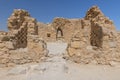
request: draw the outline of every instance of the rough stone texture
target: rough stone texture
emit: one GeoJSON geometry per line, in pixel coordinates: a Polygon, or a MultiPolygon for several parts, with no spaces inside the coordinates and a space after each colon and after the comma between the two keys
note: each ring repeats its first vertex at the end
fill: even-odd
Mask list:
{"type": "Polygon", "coordinates": [[[27,22],[27,26],[28,30],[27,29],[28,35],[38,35],[38,28],[36,19],[35,19],[31,17],[26,17],[25,19],[26,21],[24,22],[27,22]]]}
{"type": "Polygon", "coordinates": [[[47,42],[55,42],[56,40],[56,30],[50,25],[52,24],[46,24],[38,22],[39,23],[37,23],[39,27],[38,28],[38,33],[39,37],[47,42]]]}
{"type": "Polygon", "coordinates": [[[37,35],[38,33],[37,21],[33,18],[29,16],[31,15],[27,12],[27,11],[19,9],[18,10],[14,10],[13,14],[9,17],[11,18],[8,18],[8,29],[10,30],[9,35],[12,36],[13,40],[14,43],[16,48],[25,48],[27,45],[27,35],[37,35]]]}
{"type": "Polygon", "coordinates": [[[94,6],[88,10],[85,17],[81,19],[71,19],[59,18],[55,18],[52,23],[45,24],[43,23],[37,22],[37,20],[31,17],[29,13],[27,11],[19,9],[20,10],[15,10],[8,20],[8,27],[9,31],[8,32],[4,32],[0,31],[0,65],[4,65],[7,66],[17,64],[21,64],[33,62],[39,62],[42,57],[47,55],[46,44],[45,42],[49,42],[62,41],[68,43],[67,51],[68,57],[69,59],[74,61],[78,63],[82,63],[89,64],[87,63],[104,64],[110,64],[116,62],[120,62],[120,37],[120,33],[116,31],[113,22],[106,17],[97,6],[94,6]]]}
{"type": "Polygon", "coordinates": [[[69,42],[72,36],[74,27],[73,24],[74,23],[70,23],[72,22],[68,19],[62,18],[55,18],[52,23],[52,25],[56,31],[56,40],[62,40],[66,42],[69,42]]]}
{"type": "Polygon", "coordinates": [[[19,10],[14,10],[14,11],[10,17],[8,19],[8,28],[10,31],[17,30],[21,28],[26,27],[27,29],[28,34],[35,34],[33,35],[38,34],[38,30],[37,23],[36,19],[32,18],[28,12],[24,10],[18,9],[19,10]]]}
{"type": "MultiPolygon", "coordinates": [[[[96,29],[98,28],[94,26],[100,26],[99,28],[101,27],[104,34],[102,35],[110,35],[111,31],[113,33],[115,31],[115,27],[112,21],[110,20],[108,20],[110,19],[104,16],[104,15],[97,6],[94,6],[88,10],[85,17],[82,19],[70,19],[60,18],[58,17],[54,19],[52,23],[45,24],[41,23],[38,24],[39,27],[38,32],[41,38],[47,41],[47,42],[51,42],[51,41],[53,42],[58,40],[62,40],[66,42],[69,42],[76,32],[82,31],[82,29],[87,31],[89,35],[91,32],[95,32],[92,30],[95,30],[97,32],[94,28],[96,28],[96,29]]],[[[99,44],[97,43],[93,45],[97,45],[96,44],[98,45],[99,44]]],[[[99,34],[94,34],[97,35],[99,34]]],[[[93,36],[93,33],[92,34],[93,36]]]]}
{"type": "Polygon", "coordinates": [[[95,22],[96,22],[100,25],[105,27],[103,28],[112,29],[110,30],[115,30],[115,27],[112,21],[107,17],[105,17],[105,16],[97,6],[94,6],[88,10],[86,14],[85,19],[88,20],[95,22]]]}
{"type": "Polygon", "coordinates": [[[67,49],[69,57],[69,59],[73,60],[74,62],[87,64],[91,63],[98,64],[107,64],[111,65],[111,62],[119,62],[120,60],[119,55],[120,57],[119,42],[119,35],[115,29],[113,22],[106,17],[104,15],[97,6],[93,6],[93,7],[89,9],[84,19],[82,19],[82,27],[77,34],[74,35],[71,40],[67,49]],[[85,29],[86,27],[86,31],[85,29]]]}
{"type": "Polygon", "coordinates": [[[44,25],[46,24],[42,24],[40,25],[39,23],[38,27],[39,25],[39,31],[38,29],[40,37],[46,41],[48,42],[52,42],[61,40],[67,42],[68,42],[72,39],[71,38],[75,32],[80,31],[78,30],[82,27],[81,24],[82,26],[81,21],[80,19],[71,19],[59,18],[55,18],[52,23],[48,24],[44,25]]]}
{"type": "Polygon", "coordinates": [[[17,10],[15,9],[11,16],[8,18],[8,29],[11,30],[16,30],[20,28],[23,24],[25,20],[25,17],[30,17],[30,15],[27,11],[19,9],[17,10]]]}
{"type": "Polygon", "coordinates": [[[4,41],[8,41],[9,40],[7,36],[7,32],[1,31],[0,32],[0,42],[4,41]]]}
{"type": "Polygon", "coordinates": [[[46,47],[46,43],[38,37],[37,38],[38,34],[38,28],[36,19],[32,18],[28,12],[24,10],[18,9],[19,10],[14,10],[14,11],[10,17],[9,19],[8,17],[8,27],[9,31],[7,32],[2,32],[1,30],[0,35],[0,65],[11,66],[18,64],[23,64],[33,62],[39,62],[41,58],[42,57],[46,56],[47,52],[46,47]]]}

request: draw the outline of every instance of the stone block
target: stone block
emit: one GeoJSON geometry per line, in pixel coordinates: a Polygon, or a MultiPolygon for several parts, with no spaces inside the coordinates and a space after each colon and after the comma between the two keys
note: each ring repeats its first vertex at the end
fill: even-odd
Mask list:
{"type": "Polygon", "coordinates": [[[70,43],[70,47],[78,49],[79,48],[81,48],[81,44],[80,41],[73,41],[70,43]]]}
{"type": "Polygon", "coordinates": [[[75,55],[76,53],[75,54],[76,50],[76,49],[70,47],[66,50],[68,51],[68,55],[71,56],[75,55]]]}

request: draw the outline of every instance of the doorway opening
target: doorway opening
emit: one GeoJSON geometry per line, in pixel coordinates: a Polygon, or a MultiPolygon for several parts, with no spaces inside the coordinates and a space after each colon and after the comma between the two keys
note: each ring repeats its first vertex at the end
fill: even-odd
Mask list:
{"type": "Polygon", "coordinates": [[[58,38],[62,38],[63,36],[63,32],[61,28],[59,27],[58,27],[56,36],[57,40],[58,38]]]}
{"type": "Polygon", "coordinates": [[[102,47],[103,41],[103,31],[101,26],[97,25],[93,25],[92,27],[91,25],[91,35],[90,42],[92,46],[101,47],[102,47]]]}

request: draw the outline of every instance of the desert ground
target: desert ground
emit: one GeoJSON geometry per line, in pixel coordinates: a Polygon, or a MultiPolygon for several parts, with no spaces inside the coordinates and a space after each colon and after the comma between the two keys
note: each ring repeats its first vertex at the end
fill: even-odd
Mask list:
{"type": "Polygon", "coordinates": [[[18,65],[13,67],[1,68],[0,71],[0,80],[120,80],[120,75],[119,77],[120,71],[120,65],[118,64],[113,63],[113,65],[112,66],[108,65],[104,65],[86,64],[81,64],[75,63],[69,60],[63,58],[63,54],[66,52],[67,44],[68,43],[60,42],[55,42],[53,43],[47,43],[47,49],[49,50],[48,57],[46,59],[39,63],[33,63],[21,65],[18,65]]]}

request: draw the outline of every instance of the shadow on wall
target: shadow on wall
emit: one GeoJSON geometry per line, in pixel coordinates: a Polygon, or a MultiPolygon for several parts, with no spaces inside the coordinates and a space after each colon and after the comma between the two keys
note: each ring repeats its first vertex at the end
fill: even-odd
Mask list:
{"type": "Polygon", "coordinates": [[[90,42],[93,47],[94,46],[101,48],[103,43],[103,32],[102,27],[95,23],[92,23],[91,28],[91,33],[90,37],[91,35],[90,42]]]}

